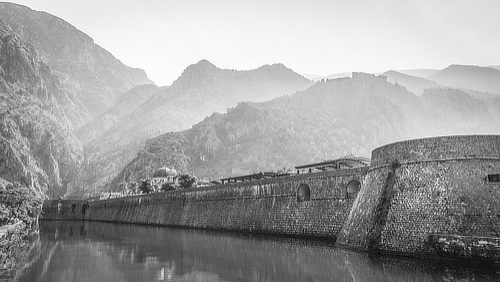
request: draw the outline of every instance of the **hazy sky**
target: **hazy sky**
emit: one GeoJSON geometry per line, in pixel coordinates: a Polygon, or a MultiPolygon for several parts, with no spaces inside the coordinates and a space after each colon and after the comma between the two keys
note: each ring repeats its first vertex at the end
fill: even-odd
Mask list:
{"type": "Polygon", "coordinates": [[[451,64],[500,65],[500,0],[377,0],[309,0],[305,1],[281,0],[198,0],[20,0],[12,2],[26,5],[36,10],[43,10],[62,18],[86,33],[102,46],[127,65],[145,69],[149,77],[159,85],[170,85],[187,66],[205,58],[221,68],[252,69],[265,64],[282,63],[297,72],[322,75],[350,71],[382,72],[391,69],[424,68],[443,68],[451,64]]]}

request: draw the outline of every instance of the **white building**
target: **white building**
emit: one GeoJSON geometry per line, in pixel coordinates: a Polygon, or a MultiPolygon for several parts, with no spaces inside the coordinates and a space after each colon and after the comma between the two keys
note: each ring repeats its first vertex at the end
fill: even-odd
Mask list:
{"type": "Polygon", "coordinates": [[[164,167],[160,168],[154,172],[153,177],[151,181],[151,185],[153,186],[160,187],[165,183],[172,184],[176,184],[177,182],[177,176],[178,174],[176,170],[172,168],[164,167]]]}

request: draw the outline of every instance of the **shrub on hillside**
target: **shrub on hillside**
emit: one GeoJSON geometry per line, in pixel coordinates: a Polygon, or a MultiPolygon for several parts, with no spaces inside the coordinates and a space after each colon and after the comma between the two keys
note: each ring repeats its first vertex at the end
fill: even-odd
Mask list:
{"type": "Polygon", "coordinates": [[[140,191],[144,194],[148,194],[153,192],[153,188],[151,184],[149,179],[145,179],[147,180],[141,180],[141,184],[139,186],[140,191]]]}
{"type": "Polygon", "coordinates": [[[178,184],[180,188],[181,189],[185,189],[192,188],[193,186],[196,182],[196,177],[186,174],[182,174],[178,176],[178,184]]]}
{"type": "Polygon", "coordinates": [[[161,191],[165,192],[168,191],[177,190],[177,188],[174,184],[168,183],[163,183],[161,186],[161,191]]]}
{"type": "Polygon", "coordinates": [[[2,229],[0,240],[0,269],[9,269],[15,265],[16,256],[21,255],[21,250],[27,245],[27,241],[22,238],[29,234],[31,229],[36,223],[38,216],[41,211],[42,199],[31,190],[17,183],[11,184],[0,179],[0,229],[2,229]]]}

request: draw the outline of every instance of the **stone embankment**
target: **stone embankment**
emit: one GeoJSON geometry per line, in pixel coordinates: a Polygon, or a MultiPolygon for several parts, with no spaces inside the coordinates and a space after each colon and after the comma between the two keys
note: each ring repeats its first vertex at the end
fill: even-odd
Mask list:
{"type": "Polygon", "coordinates": [[[362,182],[368,168],[356,168],[343,170],[296,175],[242,183],[234,183],[207,188],[178,191],[105,200],[87,203],[70,201],[47,201],[44,205],[42,219],[49,220],[87,220],[172,226],[235,231],[279,235],[286,235],[334,239],[342,227],[357,194],[347,190],[348,185],[351,181],[362,182]]]}
{"type": "Polygon", "coordinates": [[[281,235],[336,239],[339,246],[375,253],[388,253],[413,256],[436,256],[453,257],[500,262],[500,164],[500,135],[485,135],[481,136],[450,136],[411,140],[390,144],[376,149],[372,152],[371,167],[305,174],[258,181],[222,185],[211,188],[195,189],[85,203],[45,202],[43,219],[75,219],[199,228],[281,235]],[[349,183],[362,183],[360,192],[349,190],[357,186],[349,183]]]}

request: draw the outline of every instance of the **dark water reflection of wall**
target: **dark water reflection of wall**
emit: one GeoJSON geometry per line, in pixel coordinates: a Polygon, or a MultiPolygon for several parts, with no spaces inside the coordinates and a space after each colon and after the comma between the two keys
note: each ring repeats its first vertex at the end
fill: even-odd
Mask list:
{"type": "Polygon", "coordinates": [[[330,246],[295,240],[192,230],[184,230],[141,226],[91,222],[41,222],[39,236],[33,241],[33,246],[25,264],[19,266],[16,281],[23,281],[233,281],[490,281],[500,281],[500,268],[492,265],[479,267],[473,264],[454,264],[435,261],[429,262],[399,258],[375,257],[340,249],[336,249],[330,246]]]}

